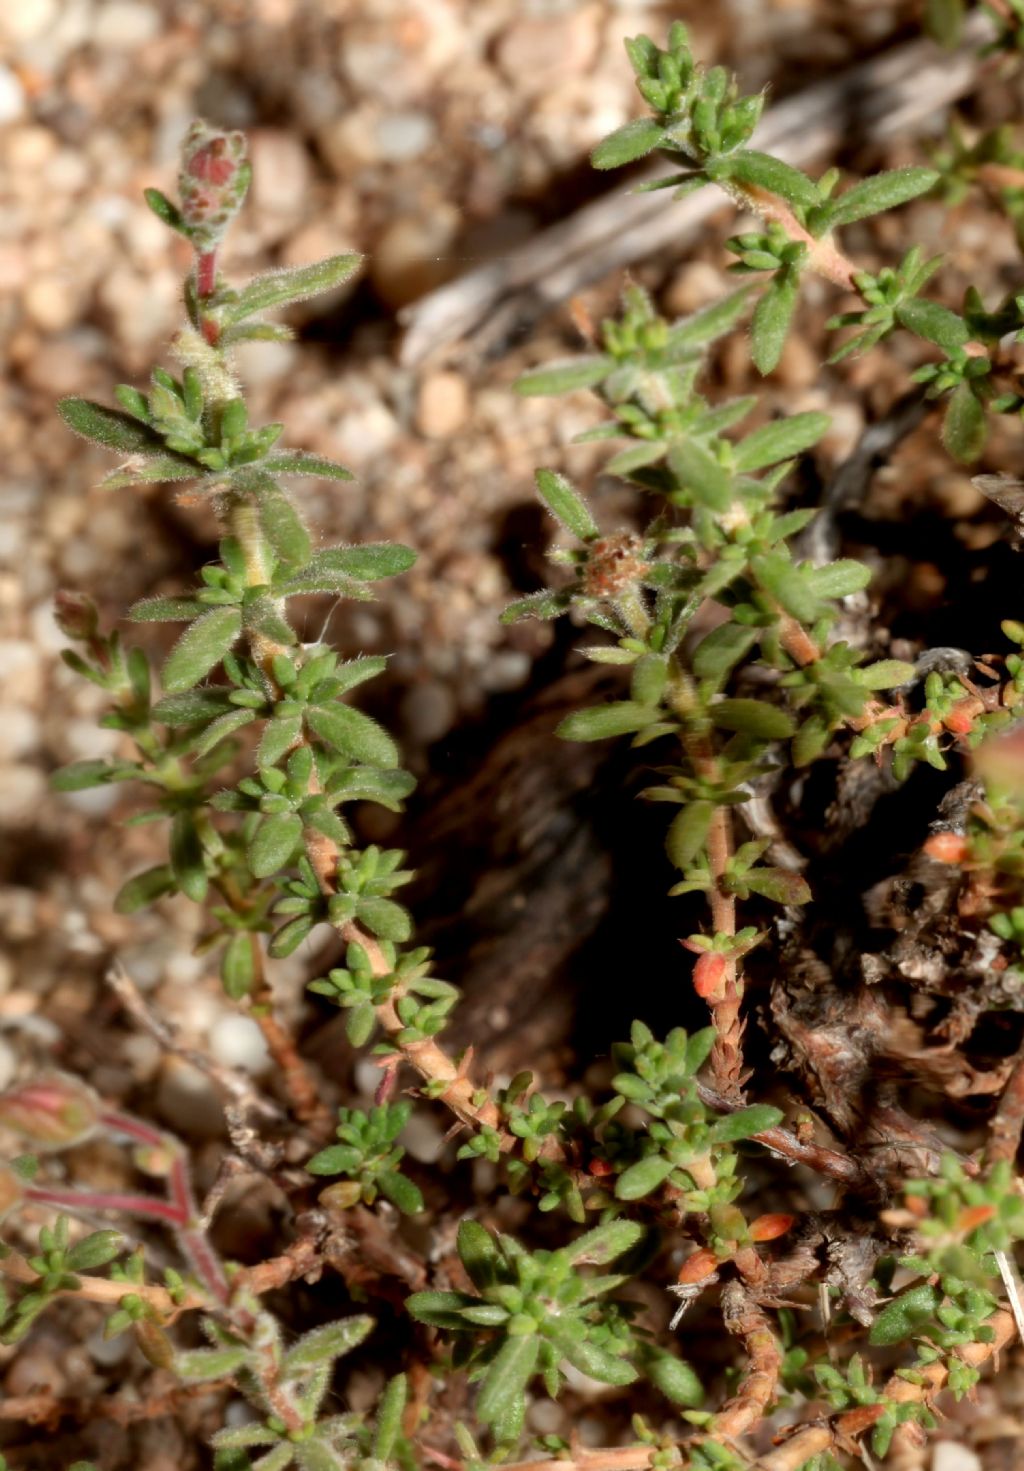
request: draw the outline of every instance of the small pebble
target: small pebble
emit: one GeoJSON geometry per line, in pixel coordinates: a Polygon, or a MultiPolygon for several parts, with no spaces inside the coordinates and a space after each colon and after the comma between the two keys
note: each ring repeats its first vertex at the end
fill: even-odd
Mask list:
{"type": "Polygon", "coordinates": [[[23,117],[26,107],[26,99],[24,89],[17,75],[8,68],[0,65],[0,125],[10,124],[23,117]]]}
{"type": "Polygon", "coordinates": [[[148,5],[131,0],[108,0],[99,8],[94,21],[93,40],[98,49],[131,50],[144,45],[155,37],[160,28],[161,20],[159,13],[148,5]]]}
{"type": "Polygon", "coordinates": [[[404,162],[417,158],[429,148],[435,137],[436,130],[433,120],[425,113],[410,111],[386,114],[379,120],[374,131],[377,153],[381,159],[391,162],[404,162]]]}
{"type": "Polygon", "coordinates": [[[209,1034],[209,1044],[212,1055],[221,1064],[256,1074],[266,1071],[270,1064],[270,1058],[265,1040],[256,1022],[249,1017],[238,1015],[225,1015],[215,1022],[209,1034]]]}
{"type": "Polygon", "coordinates": [[[464,425],[469,415],[470,403],[469,390],[465,378],[452,371],[441,371],[431,374],[424,379],[420,388],[416,413],[417,428],[428,438],[441,439],[450,437],[464,425]]]}
{"type": "Polygon", "coordinates": [[[938,1441],[934,1447],[930,1471],[982,1471],[982,1463],[978,1455],[972,1450],[958,1442],[948,1441],[938,1441]]]}

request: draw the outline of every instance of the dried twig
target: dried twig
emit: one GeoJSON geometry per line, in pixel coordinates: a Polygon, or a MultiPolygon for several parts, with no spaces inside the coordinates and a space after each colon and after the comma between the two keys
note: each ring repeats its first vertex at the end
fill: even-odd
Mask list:
{"type": "MultiPolygon", "coordinates": [[[[512,337],[589,283],[671,246],[677,253],[722,205],[722,193],[708,188],[667,209],[659,192],[640,195],[627,204],[617,188],[501,258],[486,264],[431,293],[407,309],[403,362],[410,367],[441,355],[466,339],[479,354],[496,353],[512,337]]],[[[991,21],[979,11],[969,17],[961,49],[943,53],[930,41],[915,41],[895,48],[813,86],[769,109],[754,137],[753,145],[793,164],[804,164],[852,141],[879,140],[923,128],[934,114],[971,89],[982,66],[976,48],[991,35],[991,21]]],[[[657,167],[638,174],[639,183],[665,170],[657,167]]]]}

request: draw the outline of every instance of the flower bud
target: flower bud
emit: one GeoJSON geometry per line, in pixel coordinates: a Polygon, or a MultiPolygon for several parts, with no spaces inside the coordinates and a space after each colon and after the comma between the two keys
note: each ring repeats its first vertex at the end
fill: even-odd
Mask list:
{"type": "Polygon", "coordinates": [[[86,641],[94,638],[98,630],[98,613],[95,605],[90,598],[80,593],[59,589],[55,597],[55,620],[62,633],[69,639],[77,641],[86,641]]]}
{"type": "Polygon", "coordinates": [[[11,1129],[39,1148],[62,1148],[77,1144],[89,1136],[99,1121],[101,1110],[100,1100],[86,1085],[71,1077],[52,1072],[14,1087],[0,1095],[0,1125],[11,1129]]]}
{"type": "Polygon", "coordinates": [[[239,131],[227,132],[216,129],[200,119],[192,124],[183,146],[179,185],[181,214],[194,246],[201,252],[211,251],[218,245],[245,198],[251,175],[245,135],[239,131]]]}

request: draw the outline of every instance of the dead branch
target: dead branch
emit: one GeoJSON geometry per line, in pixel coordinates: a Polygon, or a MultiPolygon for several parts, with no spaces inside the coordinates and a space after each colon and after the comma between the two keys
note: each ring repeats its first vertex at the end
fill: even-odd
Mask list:
{"type": "MultiPolygon", "coordinates": [[[[669,208],[659,192],[638,195],[626,204],[618,187],[501,258],[485,264],[422,298],[405,311],[406,335],[402,351],[403,363],[410,368],[441,356],[457,343],[468,342],[479,355],[496,354],[509,339],[589,283],[670,247],[679,251],[723,204],[723,194],[710,187],[669,208]]],[[[978,60],[978,46],[991,36],[991,21],[979,11],[969,18],[962,47],[946,53],[929,41],[916,41],[897,47],[790,97],[768,111],[754,136],[754,145],[794,165],[806,164],[849,142],[875,141],[924,129],[935,114],[971,89],[984,63],[978,60]]],[[[641,172],[633,182],[644,182],[666,171],[660,167],[641,172]]]]}

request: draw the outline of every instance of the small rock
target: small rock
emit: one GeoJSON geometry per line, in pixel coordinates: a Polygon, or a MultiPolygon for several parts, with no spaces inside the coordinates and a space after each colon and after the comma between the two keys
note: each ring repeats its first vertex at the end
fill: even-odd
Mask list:
{"type": "Polygon", "coordinates": [[[24,89],[17,75],[8,68],[0,65],[0,126],[19,120],[24,114],[26,107],[26,99],[24,89]]]}
{"type": "Polygon", "coordinates": [[[470,403],[468,385],[463,377],[452,371],[438,371],[425,378],[420,388],[416,413],[416,426],[425,437],[433,439],[447,438],[457,432],[468,419],[470,403]]]}
{"type": "Polygon", "coordinates": [[[10,1395],[17,1396],[46,1392],[58,1399],[66,1389],[66,1381],[56,1362],[57,1350],[52,1342],[48,1345],[44,1342],[33,1343],[21,1351],[11,1365],[5,1379],[5,1387],[10,1395]]]}
{"type": "Polygon", "coordinates": [[[534,92],[541,91],[554,81],[588,71],[596,55],[599,33],[599,17],[596,7],[587,7],[564,15],[549,17],[525,17],[517,19],[499,40],[496,50],[498,66],[507,78],[525,91],[534,92]]]}
{"type": "Polygon", "coordinates": [[[29,283],[22,294],[22,302],[28,316],[43,332],[52,333],[61,332],[73,324],[79,314],[79,299],[72,282],[54,277],[44,277],[29,283]]]}
{"type": "Polygon", "coordinates": [[[959,1443],[950,1441],[938,1441],[934,1447],[930,1471],[982,1471],[982,1463],[979,1457],[974,1451],[959,1443]]]}
{"type": "Polygon", "coordinates": [[[0,766],[0,809],[4,814],[5,821],[12,826],[19,826],[37,821],[40,805],[46,793],[46,783],[42,772],[33,766],[22,763],[0,766]]]}
{"type": "Polygon", "coordinates": [[[411,1157],[422,1163],[433,1163],[439,1158],[445,1143],[445,1134],[434,1116],[425,1112],[418,1111],[413,1114],[401,1135],[401,1143],[411,1157]]]}
{"type": "Polygon", "coordinates": [[[402,717],[411,737],[421,744],[429,744],[441,738],[451,729],[456,719],[457,711],[454,696],[449,686],[438,681],[430,681],[414,686],[405,696],[402,702],[402,717]]]}
{"type": "Polygon", "coordinates": [[[35,747],[39,736],[39,722],[34,712],[22,706],[16,705],[2,705],[0,709],[0,758],[11,759],[28,753],[35,747]]]}
{"type": "Polygon", "coordinates": [[[254,1074],[266,1071],[270,1063],[270,1058],[265,1040],[256,1022],[251,1017],[228,1014],[215,1021],[209,1035],[210,1052],[218,1062],[229,1067],[237,1067],[254,1074]]]}
{"type": "Polygon", "coordinates": [[[159,13],[148,5],[140,3],[136,0],[105,0],[94,18],[93,42],[99,49],[131,50],[144,45],[157,35],[161,24],[159,13]]]}
{"type": "Polygon", "coordinates": [[[433,120],[425,113],[414,111],[401,111],[391,114],[385,114],[378,122],[374,131],[377,155],[387,162],[400,162],[412,160],[420,156],[429,148],[435,137],[436,129],[433,120]]]}
{"type": "Polygon", "coordinates": [[[301,213],[306,205],[310,184],[310,164],[308,154],[300,141],[292,133],[275,129],[258,129],[251,132],[249,140],[253,171],[253,214],[257,218],[266,213],[291,219],[301,213]]]}
{"type": "Polygon", "coordinates": [[[25,42],[39,36],[53,24],[57,14],[57,0],[19,0],[16,4],[5,5],[0,20],[0,32],[15,42],[25,42]]]}
{"type": "Polygon", "coordinates": [[[165,1062],[156,1091],[156,1107],[160,1116],[173,1126],[175,1132],[197,1138],[215,1138],[223,1133],[223,1110],[217,1091],[208,1077],[197,1069],[177,1057],[168,1057],[165,1062]]]}
{"type": "Polygon", "coordinates": [[[449,258],[449,250],[460,223],[459,211],[452,203],[440,202],[428,213],[406,216],[395,221],[384,230],[371,257],[371,273],[376,290],[385,302],[394,307],[403,306],[439,285],[452,274],[455,265],[449,258]]]}

